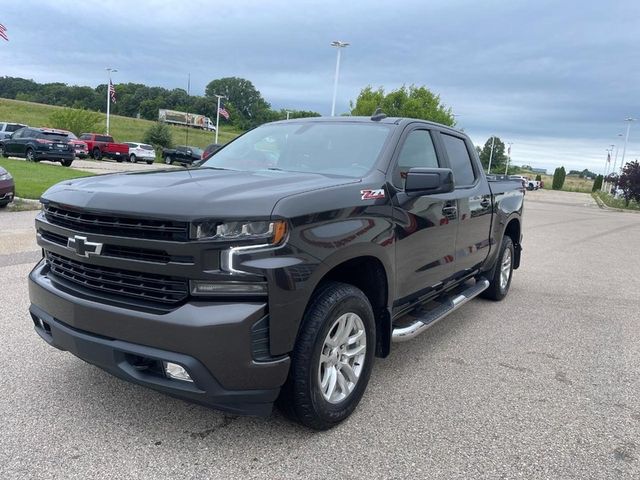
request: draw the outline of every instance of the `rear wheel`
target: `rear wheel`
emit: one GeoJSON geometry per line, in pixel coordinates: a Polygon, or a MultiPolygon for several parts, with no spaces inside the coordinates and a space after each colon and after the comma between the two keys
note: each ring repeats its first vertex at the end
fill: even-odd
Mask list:
{"type": "Polygon", "coordinates": [[[35,160],[35,154],[33,149],[32,148],[28,148],[25,155],[26,161],[30,162],[34,162],[35,160]]]}
{"type": "Polygon", "coordinates": [[[149,165],[153,164],[155,162],[152,160],[148,160],[145,162],[149,165]]]}
{"type": "Polygon", "coordinates": [[[278,406],[289,417],[313,429],[325,430],[336,425],[345,419],[354,411],[365,391],[371,372],[376,341],[375,322],[371,305],[362,291],[352,285],[331,282],[324,285],[314,296],[304,317],[292,356],[292,361],[289,375],[278,400],[278,406]]]}
{"type": "Polygon", "coordinates": [[[0,208],[6,208],[8,204],[8,202],[4,203],[0,203],[0,208]]]}
{"type": "Polygon", "coordinates": [[[99,148],[94,148],[93,152],[92,150],[92,155],[95,160],[101,160],[102,156],[101,152],[99,148]]]}
{"type": "Polygon", "coordinates": [[[5,151],[5,148],[3,144],[0,144],[0,156],[7,158],[8,156],[5,151]]]}
{"type": "Polygon", "coordinates": [[[503,238],[495,269],[488,288],[481,294],[482,297],[498,301],[506,297],[509,290],[512,277],[514,253],[514,246],[511,237],[505,235],[503,238]]]}
{"type": "Polygon", "coordinates": [[[68,159],[66,160],[61,160],[61,164],[65,167],[70,167],[72,164],[73,160],[68,159]]]}

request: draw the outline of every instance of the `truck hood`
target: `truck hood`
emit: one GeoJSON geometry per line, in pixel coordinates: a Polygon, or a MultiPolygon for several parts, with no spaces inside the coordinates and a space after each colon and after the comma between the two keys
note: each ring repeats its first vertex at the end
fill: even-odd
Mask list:
{"type": "Polygon", "coordinates": [[[200,218],[241,218],[270,216],[275,205],[280,199],[303,192],[360,182],[359,178],[329,177],[319,174],[276,171],[245,172],[204,168],[197,169],[171,170],[103,175],[61,182],[48,189],[42,196],[42,201],[95,211],[130,214],[154,218],[169,218],[177,220],[190,220],[200,218]]]}

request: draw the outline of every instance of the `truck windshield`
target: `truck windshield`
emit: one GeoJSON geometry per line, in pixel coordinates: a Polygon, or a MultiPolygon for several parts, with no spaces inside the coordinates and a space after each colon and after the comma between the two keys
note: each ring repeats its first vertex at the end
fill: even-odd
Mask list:
{"type": "Polygon", "coordinates": [[[267,124],[254,129],[213,154],[202,166],[247,171],[270,169],[316,173],[354,177],[362,177],[373,168],[385,142],[391,132],[391,126],[383,124],[335,122],[310,122],[302,123],[267,124]]]}

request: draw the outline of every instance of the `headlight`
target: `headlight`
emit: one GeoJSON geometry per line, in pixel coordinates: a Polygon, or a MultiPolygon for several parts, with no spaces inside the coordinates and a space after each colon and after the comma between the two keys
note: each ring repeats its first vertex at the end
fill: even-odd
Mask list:
{"type": "Polygon", "coordinates": [[[13,178],[11,174],[9,172],[5,172],[7,173],[0,175],[0,181],[5,180],[11,180],[13,178]]]}
{"type": "Polygon", "coordinates": [[[287,225],[285,221],[280,220],[276,221],[227,222],[223,223],[212,221],[197,222],[193,224],[192,233],[193,238],[199,240],[213,240],[222,241],[245,240],[263,240],[268,244],[275,245],[280,243],[286,235],[287,229],[287,225]]]}

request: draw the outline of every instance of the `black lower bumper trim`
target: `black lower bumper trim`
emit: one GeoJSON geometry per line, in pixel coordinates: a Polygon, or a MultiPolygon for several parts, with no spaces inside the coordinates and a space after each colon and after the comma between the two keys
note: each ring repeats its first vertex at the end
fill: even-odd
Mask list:
{"type": "Polygon", "coordinates": [[[241,415],[269,415],[280,389],[246,390],[237,391],[224,389],[201,362],[191,356],[99,336],[73,328],[54,318],[32,303],[30,311],[38,334],[49,344],[61,350],[67,351],[91,364],[95,365],[122,379],[160,391],[173,396],[218,409],[241,415]],[[188,382],[166,378],[153,369],[140,369],[132,359],[142,358],[160,362],[165,361],[180,364],[188,371],[194,382],[188,382]]]}

